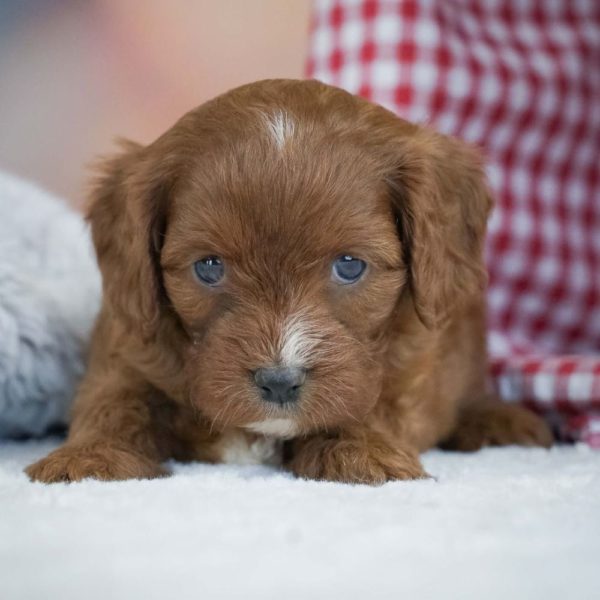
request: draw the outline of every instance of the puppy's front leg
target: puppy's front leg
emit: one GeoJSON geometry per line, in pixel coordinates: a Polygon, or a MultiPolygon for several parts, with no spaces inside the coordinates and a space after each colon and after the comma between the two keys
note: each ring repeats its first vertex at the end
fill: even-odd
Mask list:
{"type": "Polygon", "coordinates": [[[75,404],[74,417],[66,443],[43,459],[29,466],[25,471],[32,480],[49,483],[76,481],[88,478],[103,480],[120,480],[158,477],[168,473],[160,464],[167,458],[168,426],[160,424],[156,414],[157,410],[151,400],[152,391],[141,382],[123,381],[122,377],[107,374],[97,378],[88,376],[82,385],[75,404]]]}
{"type": "Polygon", "coordinates": [[[286,465],[298,476],[311,479],[333,481],[347,483],[360,483],[378,485],[391,480],[406,480],[419,479],[428,477],[420,462],[418,453],[407,445],[389,439],[382,434],[364,427],[345,430],[336,433],[315,435],[305,438],[299,438],[291,442],[290,451],[291,456],[286,465]]]}
{"type": "Polygon", "coordinates": [[[460,415],[454,431],[441,445],[443,449],[463,451],[476,451],[483,447],[513,445],[551,447],[553,443],[553,436],[548,426],[539,416],[520,406],[507,404],[495,399],[485,399],[463,410],[460,415]]]}

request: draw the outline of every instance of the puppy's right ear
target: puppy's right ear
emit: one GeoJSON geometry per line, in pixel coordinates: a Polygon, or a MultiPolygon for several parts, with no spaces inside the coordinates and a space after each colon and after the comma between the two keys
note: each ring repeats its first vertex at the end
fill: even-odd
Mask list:
{"type": "Polygon", "coordinates": [[[128,141],[122,141],[120,153],[99,163],[98,167],[99,174],[93,185],[88,219],[91,225],[92,236],[103,280],[104,304],[111,316],[120,320],[129,328],[137,330],[146,341],[154,337],[160,316],[162,287],[160,275],[160,250],[166,224],[166,205],[169,183],[160,169],[154,169],[146,157],[142,146],[128,141]]]}

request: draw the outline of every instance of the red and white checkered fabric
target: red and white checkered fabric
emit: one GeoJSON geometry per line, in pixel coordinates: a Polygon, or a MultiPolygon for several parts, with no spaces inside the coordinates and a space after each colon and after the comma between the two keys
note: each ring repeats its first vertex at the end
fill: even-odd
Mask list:
{"type": "Polygon", "coordinates": [[[568,437],[600,445],[600,0],[315,0],[307,74],[378,102],[410,120],[425,123],[482,147],[488,159],[488,174],[498,202],[490,221],[486,255],[490,278],[488,297],[492,375],[499,393],[505,400],[525,402],[533,408],[559,417],[559,429],[568,437]]]}

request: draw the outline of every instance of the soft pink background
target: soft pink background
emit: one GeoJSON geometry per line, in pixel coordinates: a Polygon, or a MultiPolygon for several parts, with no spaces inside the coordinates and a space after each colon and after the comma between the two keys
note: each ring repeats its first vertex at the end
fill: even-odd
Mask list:
{"type": "Polygon", "coordinates": [[[60,2],[29,2],[29,8],[8,21],[0,33],[0,168],[32,179],[78,206],[85,197],[86,167],[96,154],[111,152],[113,138],[119,134],[142,142],[150,142],[185,112],[209,98],[239,84],[267,77],[302,77],[306,49],[310,2],[306,0],[155,0],[87,0],[83,2],[64,0],[60,2]]]}

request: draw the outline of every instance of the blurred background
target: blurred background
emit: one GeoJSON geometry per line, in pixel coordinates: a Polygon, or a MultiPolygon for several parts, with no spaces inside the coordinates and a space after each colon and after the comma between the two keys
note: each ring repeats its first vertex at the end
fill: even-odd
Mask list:
{"type": "MultiPolygon", "coordinates": [[[[309,76],[339,86],[388,107],[404,118],[423,123],[476,145],[482,152],[496,203],[488,229],[487,246],[489,339],[497,392],[510,401],[524,400],[541,412],[574,410],[577,420],[594,412],[593,427],[600,427],[600,162],[600,0],[242,0],[0,0],[0,168],[35,182],[78,207],[83,206],[89,165],[97,155],[111,153],[116,135],[144,143],[152,141],[187,111],[234,86],[264,78],[309,76]]],[[[572,434],[579,439],[593,438],[592,425],[586,425],[588,433],[572,434]]]]}
{"type": "Polygon", "coordinates": [[[310,2],[306,0],[135,0],[0,0],[0,168],[32,180],[79,207],[84,199],[88,165],[96,155],[111,152],[115,136],[124,136],[143,143],[152,141],[185,112],[208,99],[237,85],[267,77],[302,77],[307,50],[310,2]]]}

